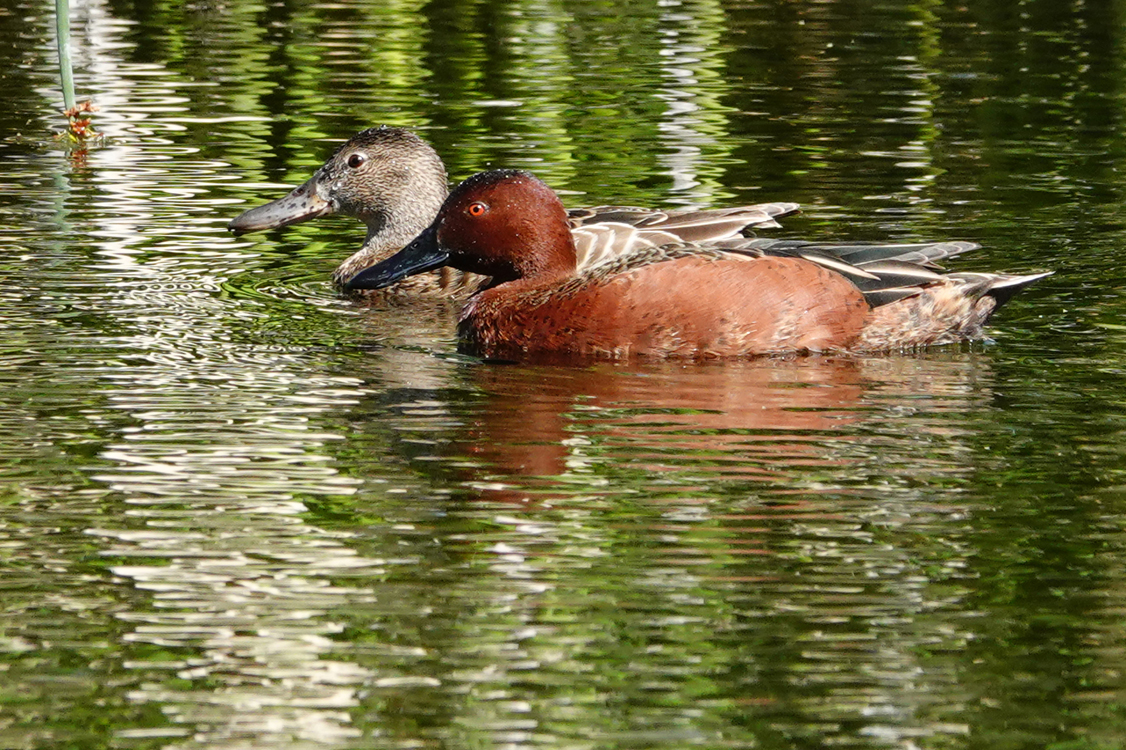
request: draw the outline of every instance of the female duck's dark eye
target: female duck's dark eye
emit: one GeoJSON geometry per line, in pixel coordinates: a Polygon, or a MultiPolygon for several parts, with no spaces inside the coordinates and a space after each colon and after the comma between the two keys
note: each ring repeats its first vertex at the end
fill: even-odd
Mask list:
{"type": "Polygon", "coordinates": [[[471,203],[467,209],[468,214],[475,217],[483,215],[487,210],[488,208],[486,204],[478,201],[478,202],[471,203]]]}
{"type": "Polygon", "coordinates": [[[347,164],[349,168],[356,169],[363,165],[367,159],[362,153],[352,153],[347,160],[347,164]]]}

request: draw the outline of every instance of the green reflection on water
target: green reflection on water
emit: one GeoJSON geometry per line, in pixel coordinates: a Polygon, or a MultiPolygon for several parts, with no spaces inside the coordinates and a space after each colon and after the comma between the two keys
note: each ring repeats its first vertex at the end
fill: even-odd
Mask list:
{"type": "MultiPolygon", "coordinates": [[[[112,147],[73,161],[0,138],[6,180],[0,182],[0,586],[4,590],[0,745],[16,747],[431,747],[445,745],[816,747],[1116,747],[1122,745],[1122,360],[1121,3],[755,2],[93,3],[76,20],[78,85],[99,98],[112,147]],[[987,244],[956,267],[1061,273],[1005,310],[992,345],[887,360],[568,369],[489,367],[454,355],[450,308],[361,309],[335,296],[327,275],[363,235],[345,220],[232,241],[225,220],[306,177],[352,131],[381,122],[417,127],[436,144],[456,178],[488,166],[532,167],[575,203],[701,204],[797,199],[807,207],[777,235],[867,239],[958,237],[987,244]]],[[[0,12],[4,134],[34,134],[56,119],[47,7],[20,2],[0,12]]]]}

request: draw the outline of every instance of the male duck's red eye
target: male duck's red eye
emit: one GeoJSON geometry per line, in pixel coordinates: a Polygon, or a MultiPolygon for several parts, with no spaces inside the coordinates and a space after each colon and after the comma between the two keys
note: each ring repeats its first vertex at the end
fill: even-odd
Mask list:
{"type": "Polygon", "coordinates": [[[348,157],[347,166],[353,169],[357,169],[365,163],[366,157],[360,153],[353,153],[348,157]]]}
{"type": "Polygon", "coordinates": [[[487,210],[487,205],[478,201],[470,204],[467,210],[468,214],[475,217],[483,215],[487,210]]]}

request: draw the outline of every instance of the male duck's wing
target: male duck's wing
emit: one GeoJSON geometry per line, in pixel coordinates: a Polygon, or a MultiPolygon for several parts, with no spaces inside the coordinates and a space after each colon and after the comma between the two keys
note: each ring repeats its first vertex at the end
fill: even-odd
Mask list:
{"type": "MultiPolygon", "coordinates": [[[[802,241],[741,238],[711,244],[718,249],[741,254],[782,256],[801,258],[845,276],[862,292],[869,303],[875,307],[918,294],[923,288],[951,276],[938,273],[937,261],[964,253],[979,247],[976,243],[958,241],[900,244],[843,244],[802,241]]],[[[1006,288],[1004,275],[988,274],[995,278],[998,290],[1006,288]]]]}
{"type": "Polygon", "coordinates": [[[600,263],[582,268],[573,283],[581,285],[592,279],[606,278],[644,266],[689,256],[720,258],[726,253],[752,257],[777,256],[800,258],[842,275],[854,284],[873,308],[920,294],[924,289],[937,285],[956,286],[958,295],[975,299],[987,295],[993,298],[998,308],[1020,290],[1050,274],[1015,275],[998,273],[939,273],[933,265],[934,260],[966,252],[978,246],[967,242],[947,242],[886,245],[839,245],[800,241],[739,238],[706,243],[671,242],[667,244],[647,245],[640,239],[635,240],[632,250],[611,257],[600,263]],[[844,256],[868,258],[854,265],[837,253],[843,249],[844,256]]]}

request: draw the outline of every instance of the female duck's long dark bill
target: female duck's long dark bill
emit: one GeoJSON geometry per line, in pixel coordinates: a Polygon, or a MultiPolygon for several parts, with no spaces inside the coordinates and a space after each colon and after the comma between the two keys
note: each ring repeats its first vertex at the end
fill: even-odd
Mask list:
{"type": "Polygon", "coordinates": [[[428,228],[400,252],[360,272],[343,284],[346,292],[381,289],[403,280],[404,278],[444,266],[449,258],[449,253],[438,244],[436,230],[428,228]]]}
{"type": "Polygon", "coordinates": [[[316,193],[315,177],[282,198],[261,206],[248,210],[229,222],[228,230],[237,235],[253,232],[280,228],[330,214],[335,212],[334,206],[316,193]]]}

